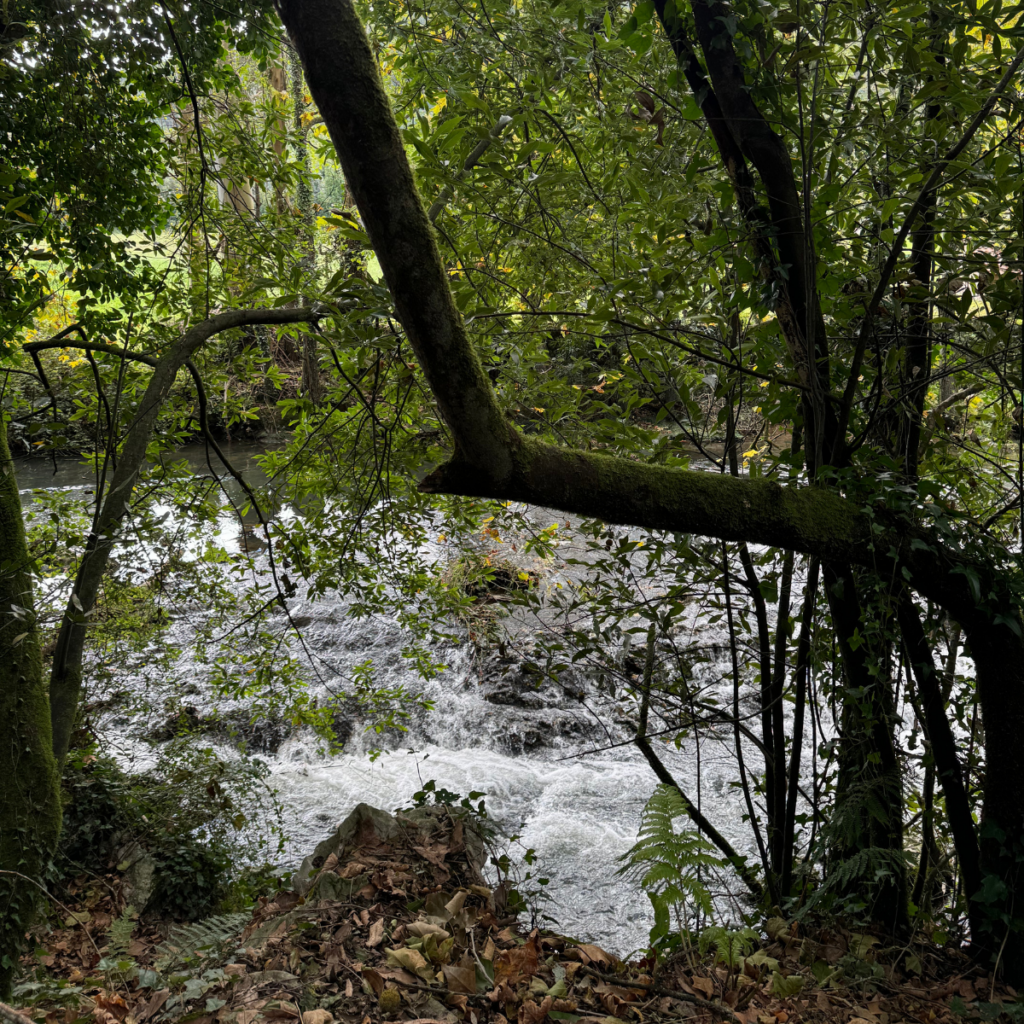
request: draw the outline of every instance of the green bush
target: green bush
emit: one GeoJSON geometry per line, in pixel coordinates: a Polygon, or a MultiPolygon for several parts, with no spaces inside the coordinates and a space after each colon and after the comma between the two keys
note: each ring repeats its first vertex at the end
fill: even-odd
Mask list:
{"type": "Polygon", "coordinates": [[[144,909],[147,916],[180,921],[196,921],[209,916],[217,910],[228,891],[231,862],[230,852],[217,843],[210,844],[195,835],[177,837],[167,836],[154,853],[157,864],[154,889],[144,909]]]}

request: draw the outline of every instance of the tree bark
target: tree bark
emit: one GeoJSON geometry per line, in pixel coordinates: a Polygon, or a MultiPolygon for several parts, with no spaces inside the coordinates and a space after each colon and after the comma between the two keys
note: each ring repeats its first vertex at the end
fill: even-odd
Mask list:
{"type": "Polygon", "coordinates": [[[116,468],[87,542],[69,601],[64,613],[54,652],[49,691],[53,754],[59,767],[63,765],[77,713],[82,680],[82,663],[88,623],[87,614],[94,606],[107,565],[125,516],[129,510],[133,491],[145,461],[146,452],[159,416],[180,369],[205,342],[221,331],[249,325],[315,322],[320,314],[312,308],[234,310],[215,315],[189,328],[157,363],[134,420],[128,429],[116,468]]]}
{"type": "MultiPolygon", "coordinates": [[[[0,846],[0,870],[18,872],[40,882],[56,846],[62,815],[58,772],[52,750],[50,710],[44,679],[34,604],[32,568],[26,540],[22,508],[6,434],[6,420],[0,416],[0,629],[0,846]]],[[[9,998],[14,970],[38,902],[38,891],[26,881],[8,876],[0,876],[0,998],[9,998]]]]}
{"type": "Polygon", "coordinates": [[[981,874],[978,845],[963,775],[956,749],[956,742],[947,717],[939,676],[934,664],[933,656],[918,613],[908,593],[902,592],[898,607],[898,617],[921,702],[927,736],[931,748],[935,771],[945,798],[946,812],[958,857],[973,933],[978,934],[984,925],[979,915],[980,906],[975,899],[981,887],[981,874]]]}

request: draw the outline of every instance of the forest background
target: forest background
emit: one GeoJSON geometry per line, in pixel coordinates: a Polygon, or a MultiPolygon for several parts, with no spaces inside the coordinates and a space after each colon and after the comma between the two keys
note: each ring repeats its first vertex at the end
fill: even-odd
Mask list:
{"type": "MultiPolygon", "coordinates": [[[[347,598],[353,615],[390,614],[408,631],[407,657],[425,677],[437,673],[434,640],[502,644],[500,619],[479,614],[482,595],[559,610],[565,624],[532,654],[539,676],[559,680],[582,662],[616,677],[635,743],[742,890],[752,923],[776,907],[964,943],[1017,984],[1024,973],[1024,917],[1019,906],[1024,838],[1024,668],[1021,597],[1024,178],[1020,5],[718,2],[613,4],[378,3],[359,11],[343,0],[271,6],[8,3],[2,16],[4,456],[0,773],[12,782],[0,796],[4,989],[51,866],[78,777],[97,759],[79,697],[107,616],[139,634],[138,609],[176,587],[192,591],[251,642],[229,652],[252,670],[240,694],[335,742],[333,704],[317,700],[260,629],[298,585],[347,598]],[[263,536],[265,567],[240,594],[223,584],[224,553],[190,559],[180,539],[140,595],[114,562],[128,539],[166,536],[159,501],[199,531],[224,506],[215,477],[234,476],[263,536]],[[530,533],[529,505],[581,516],[594,555],[586,585],[552,590],[491,552],[442,570],[414,555],[429,533],[500,538],[514,524],[530,533]],[[742,857],[668,773],[657,749],[703,730],[730,730],[755,859],[742,857]],[[96,470],[89,507],[54,504],[25,524],[10,450],[79,451],[96,470]],[[282,520],[233,468],[219,442],[253,427],[282,433],[262,465],[304,516],[282,520]],[[677,627],[700,594],[728,638],[715,652],[679,649],[677,627]],[[219,470],[204,482],[182,472],[173,452],[198,436],[219,470]],[[730,700],[702,692],[698,662],[722,668],[730,700]]],[[[402,725],[418,695],[378,685],[368,665],[347,690],[382,736],[402,725]]],[[[217,784],[195,819],[166,817],[168,835],[200,834],[241,809],[217,784]]],[[[651,888],[659,923],[652,944],[670,942],[667,908],[688,896],[666,886],[701,863],[692,851],[651,888]]],[[[550,552],[555,528],[531,532],[530,553],[550,552]]],[[[196,764],[156,784],[213,777],[196,764]]]]}

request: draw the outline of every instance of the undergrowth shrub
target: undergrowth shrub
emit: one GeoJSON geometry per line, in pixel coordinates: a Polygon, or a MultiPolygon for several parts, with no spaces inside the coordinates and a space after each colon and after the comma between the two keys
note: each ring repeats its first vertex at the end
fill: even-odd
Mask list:
{"type": "Polygon", "coordinates": [[[111,758],[92,749],[73,751],[67,760],[64,777],[64,828],[55,868],[67,879],[84,872],[102,874],[143,857],[151,859],[155,883],[142,910],[148,916],[181,921],[198,920],[222,909],[239,910],[251,905],[257,897],[281,884],[280,872],[268,862],[283,849],[280,805],[266,783],[267,767],[259,760],[242,757],[225,760],[210,749],[176,741],[163,746],[153,769],[135,775],[124,770],[111,758]]]}

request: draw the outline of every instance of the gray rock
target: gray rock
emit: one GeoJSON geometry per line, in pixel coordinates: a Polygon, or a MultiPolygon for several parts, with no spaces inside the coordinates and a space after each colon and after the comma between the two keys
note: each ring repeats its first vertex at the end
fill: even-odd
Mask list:
{"type": "Polygon", "coordinates": [[[292,880],[295,890],[304,897],[311,889],[314,874],[333,852],[342,862],[346,849],[356,846],[359,838],[366,838],[374,834],[382,841],[396,840],[401,836],[400,826],[392,815],[361,802],[338,827],[332,835],[317,845],[312,855],[305,858],[292,880]]]}
{"type": "MultiPolygon", "coordinates": [[[[324,899],[347,900],[369,882],[369,874],[362,873],[350,879],[344,879],[332,872],[319,876],[318,871],[333,853],[343,865],[356,848],[406,842],[414,846],[430,841],[434,833],[450,828],[453,814],[459,813],[444,806],[420,807],[396,816],[361,802],[327,839],[318,844],[312,855],[305,858],[292,880],[295,891],[306,897],[317,882],[317,896],[324,899]]],[[[465,858],[473,882],[483,884],[482,868],[486,861],[486,851],[482,834],[470,819],[463,819],[464,852],[458,855],[465,858]]]]}

